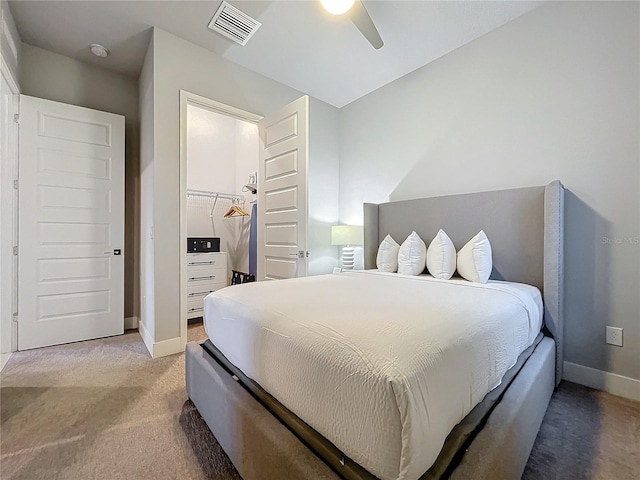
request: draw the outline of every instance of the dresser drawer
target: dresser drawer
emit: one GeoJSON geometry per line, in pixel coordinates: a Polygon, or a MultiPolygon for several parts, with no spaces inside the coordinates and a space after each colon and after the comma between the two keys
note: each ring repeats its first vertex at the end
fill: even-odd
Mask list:
{"type": "Polygon", "coordinates": [[[223,253],[199,253],[197,254],[187,254],[187,268],[189,269],[195,266],[201,266],[215,268],[221,268],[226,269],[226,255],[223,253]]]}
{"type": "Polygon", "coordinates": [[[204,308],[204,299],[206,295],[197,297],[189,298],[187,302],[187,317],[190,318],[199,317],[203,316],[204,308]]]}
{"type": "Polygon", "coordinates": [[[199,266],[195,266],[188,268],[187,273],[187,281],[190,282],[197,281],[220,282],[227,282],[227,270],[222,268],[204,268],[199,266]]]}
{"type": "Polygon", "coordinates": [[[218,290],[227,286],[227,258],[226,253],[210,252],[212,253],[190,253],[186,255],[187,263],[187,318],[194,318],[203,316],[204,310],[204,298],[211,292],[218,290]]]}
{"type": "Polygon", "coordinates": [[[227,282],[201,280],[199,281],[192,281],[187,283],[187,294],[189,298],[199,295],[206,295],[214,291],[218,290],[227,286],[227,282]]]}

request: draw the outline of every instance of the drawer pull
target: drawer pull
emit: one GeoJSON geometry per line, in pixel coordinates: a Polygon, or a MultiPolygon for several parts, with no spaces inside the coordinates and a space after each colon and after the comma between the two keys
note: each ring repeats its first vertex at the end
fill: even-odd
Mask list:
{"type": "Polygon", "coordinates": [[[190,266],[201,265],[215,265],[216,261],[194,261],[192,262],[188,262],[189,267],[190,266]]]}
{"type": "Polygon", "coordinates": [[[187,311],[190,313],[200,311],[204,310],[203,309],[203,307],[195,307],[191,308],[187,311]]]}
{"type": "Polygon", "coordinates": [[[193,292],[188,294],[189,297],[194,297],[206,295],[213,292],[213,290],[206,290],[208,291],[197,292],[193,292]]]}
{"type": "Polygon", "coordinates": [[[210,279],[211,280],[216,278],[215,274],[210,276],[205,276],[189,277],[188,280],[206,280],[210,279]]]}

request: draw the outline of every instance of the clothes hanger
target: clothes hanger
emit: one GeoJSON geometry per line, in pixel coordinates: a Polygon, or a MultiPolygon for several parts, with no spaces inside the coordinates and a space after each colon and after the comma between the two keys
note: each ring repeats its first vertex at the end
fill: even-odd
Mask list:
{"type": "Polygon", "coordinates": [[[248,216],[251,215],[242,208],[243,207],[238,206],[235,207],[235,208],[238,215],[243,216],[248,216]]]}
{"type": "Polygon", "coordinates": [[[249,216],[249,213],[248,213],[238,205],[237,206],[234,199],[234,202],[227,212],[224,214],[224,218],[226,218],[238,216],[249,216]]]}
{"type": "Polygon", "coordinates": [[[229,209],[224,215],[224,218],[228,218],[237,214],[236,206],[234,205],[232,205],[229,209]]]}

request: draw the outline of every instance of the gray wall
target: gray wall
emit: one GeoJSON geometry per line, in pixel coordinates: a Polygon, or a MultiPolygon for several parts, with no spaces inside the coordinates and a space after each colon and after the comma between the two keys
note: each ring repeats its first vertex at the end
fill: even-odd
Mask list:
{"type": "Polygon", "coordinates": [[[125,234],[124,254],[125,258],[125,317],[137,316],[139,311],[138,290],[138,227],[139,163],[138,159],[139,151],[138,85],[137,80],[104,70],[52,52],[22,43],[21,72],[20,82],[23,94],[118,114],[125,115],[125,133],[126,137],[125,156],[125,234]]]}
{"type": "MultiPolygon", "coordinates": [[[[179,213],[180,202],[179,121],[179,91],[182,89],[261,116],[274,112],[304,94],[298,91],[233,63],[220,56],[155,27],[153,35],[153,108],[154,126],[152,159],[153,163],[153,195],[151,199],[142,194],[143,202],[153,202],[153,224],[148,227],[150,231],[141,233],[142,240],[148,237],[153,229],[155,331],[153,341],[158,342],[180,337],[180,277],[179,262],[181,253],[180,248],[179,213]]],[[[315,101],[310,104],[323,109],[316,117],[311,112],[311,121],[319,126],[325,121],[333,121],[336,113],[330,106],[315,101]]],[[[334,206],[336,210],[331,216],[337,218],[338,201],[334,190],[334,206]]],[[[334,129],[333,137],[337,139],[337,121],[329,130],[334,129]]],[[[337,174],[334,162],[332,169],[337,174]]]]}
{"type": "Polygon", "coordinates": [[[351,104],[341,110],[340,179],[340,218],[345,224],[362,222],[362,203],[544,184],[554,179],[561,179],[568,189],[566,201],[566,295],[565,360],[640,380],[640,252],[639,111],[640,100],[639,3],[551,2],[351,104]],[[624,327],[624,348],[605,345],[605,325],[624,327]]]}
{"type": "Polygon", "coordinates": [[[310,253],[308,268],[308,274],[313,275],[331,273],[333,268],[338,266],[338,247],[331,245],[331,226],[338,224],[339,216],[339,172],[340,110],[310,96],[309,109],[309,136],[308,197],[309,198],[307,247],[310,253]]]}

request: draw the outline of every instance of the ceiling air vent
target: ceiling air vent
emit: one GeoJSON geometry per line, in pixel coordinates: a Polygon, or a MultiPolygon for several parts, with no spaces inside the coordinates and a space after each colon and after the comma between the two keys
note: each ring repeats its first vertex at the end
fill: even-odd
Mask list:
{"type": "Polygon", "coordinates": [[[244,46],[262,24],[225,1],[224,0],[207,27],[212,30],[225,36],[244,46]]]}

